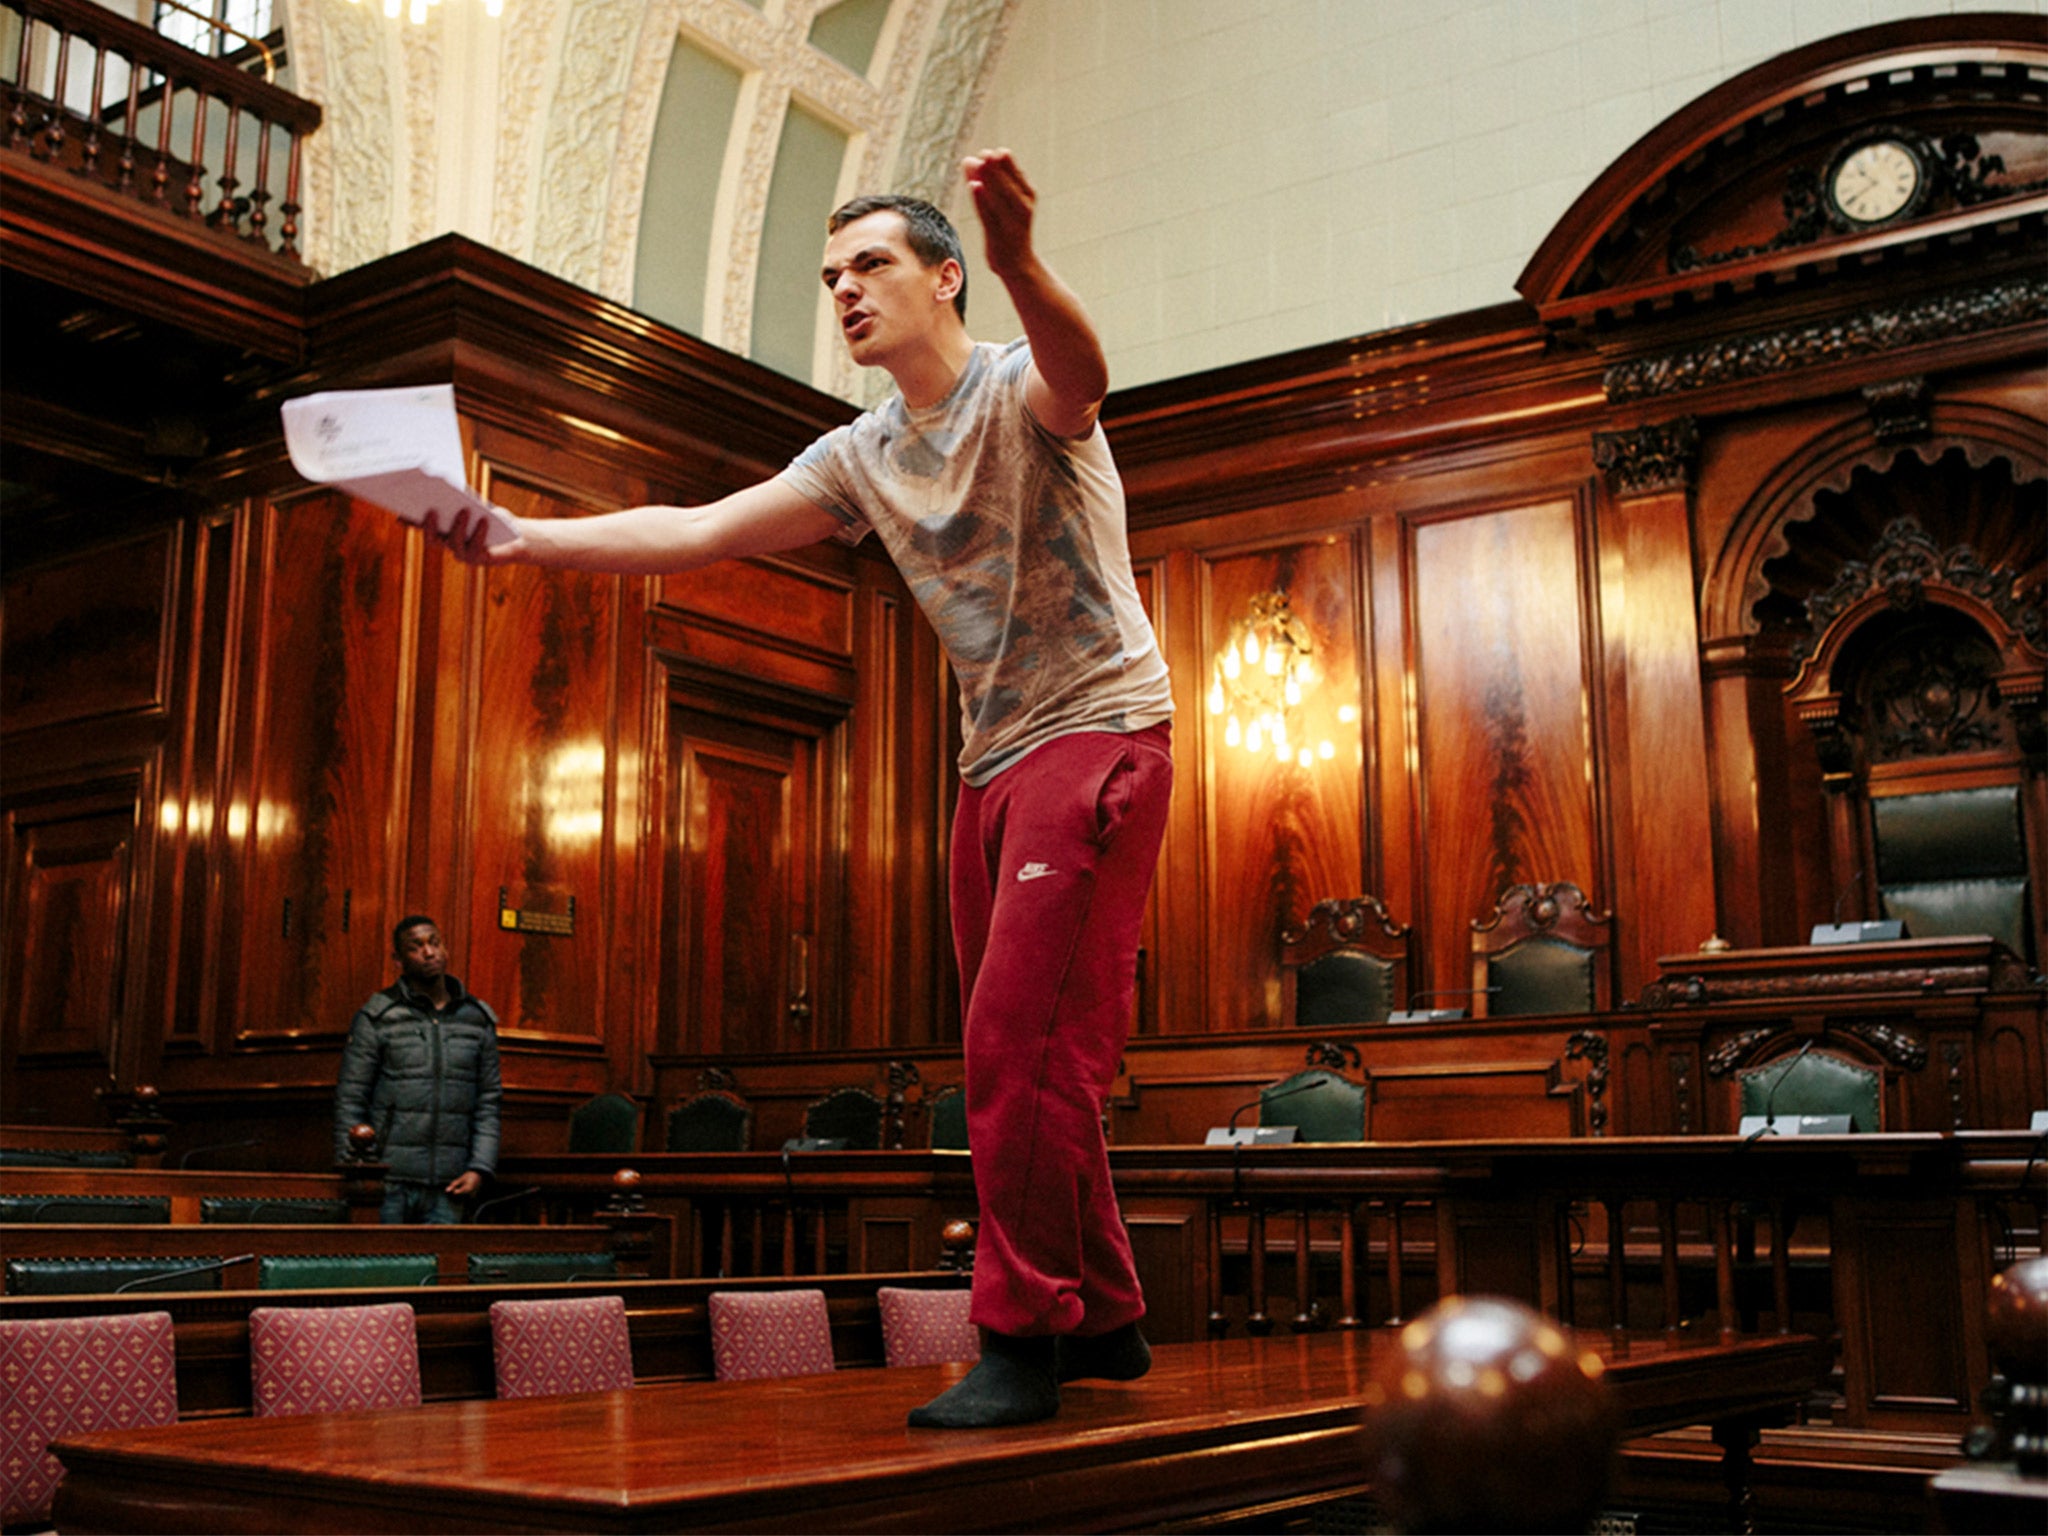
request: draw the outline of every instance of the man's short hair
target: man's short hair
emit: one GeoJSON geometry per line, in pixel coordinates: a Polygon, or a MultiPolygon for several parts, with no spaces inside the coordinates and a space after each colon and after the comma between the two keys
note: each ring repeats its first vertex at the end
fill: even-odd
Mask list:
{"type": "Polygon", "coordinates": [[[920,199],[899,194],[869,194],[853,198],[836,209],[828,220],[828,233],[835,233],[848,223],[876,212],[893,211],[901,215],[906,224],[908,245],[927,267],[937,267],[949,259],[959,264],[962,276],[953,304],[962,320],[966,318],[967,267],[958,233],[946,215],[935,206],[920,199]]]}
{"type": "Polygon", "coordinates": [[[401,953],[405,934],[412,929],[423,926],[432,927],[438,931],[438,923],[433,917],[416,914],[403,917],[392,929],[392,945],[394,954],[401,953]]]}

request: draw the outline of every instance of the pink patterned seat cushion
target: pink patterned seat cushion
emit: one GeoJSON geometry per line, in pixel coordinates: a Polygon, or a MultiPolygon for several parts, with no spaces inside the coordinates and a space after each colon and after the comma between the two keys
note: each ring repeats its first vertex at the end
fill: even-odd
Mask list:
{"type": "Polygon", "coordinates": [[[814,1289],[761,1292],[713,1292],[708,1303],[716,1377],[720,1380],[740,1380],[828,1373],[835,1368],[828,1309],[823,1291],[814,1289]]]}
{"type": "Polygon", "coordinates": [[[494,1302],[489,1309],[494,1355],[496,1394],[500,1399],[631,1388],[634,1382],[629,1333],[623,1301],[616,1295],[547,1300],[494,1302]]]}
{"type": "Polygon", "coordinates": [[[51,1440],[92,1431],[174,1423],[178,1412],[172,1320],[167,1311],[136,1314],[42,1320],[0,1321],[0,1521],[11,1522],[45,1518],[64,1470],[46,1448],[51,1440]]]}
{"type": "Polygon", "coordinates": [[[928,1290],[884,1286],[877,1290],[886,1360],[890,1367],[978,1361],[980,1352],[979,1330],[968,1320],[971,1292],[967,1289],[928,1290]]]}
{"type": "Polygon", "coordinates": [[[377,1305],[294,1308],[256,1308],[249,1313],[251,1362],[256,1415],[281,1416],[420,1405],[422,1401],[414,1311],[407,1303],[377,1305]]]}

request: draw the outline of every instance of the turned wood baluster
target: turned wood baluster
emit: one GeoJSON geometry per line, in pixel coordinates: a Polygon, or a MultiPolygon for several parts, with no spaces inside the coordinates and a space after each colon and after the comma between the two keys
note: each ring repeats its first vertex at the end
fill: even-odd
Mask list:
{"type": "Polygon", "coordinates": [[[1624,1216],[1626,1201],[1618,1197],[1605,1197],[1602,1203],[1606,1212],[1608,1227],[1608,1254],[1607,1277],[1609,1296],[1610,1328],[1617,1335],[1625,1333],[1627,1325],[1626,1261],[1624,1216]]]}
{"type": "Polygon", "coordinates": [[[822,1200],[816,1210],[813,1226],[813,1244],[815,1259],[814,1273],[822,1276],[828,1272],[827,1253],[827,1214],[822,1200]]]}
{"type": "Polygon", "coordinates": [[[7,148],[18,147],[28,132],[28,105],[33,55],[34,21],[24,16],[19,46],[13,98],[8,117],[7,148]]]}
{"type": "Polygon", "coordinates": [[[65,118],[65,104],[68,88],[68,71],[71,35],[66,27],[58,30],[56,74],[51,108],[47,113],[41,130],[31,147],[33,157],[39,159],[55,159],[59,157],[66,137],[65,118]]]}
{"type": "Polygon", "coordinates": [[[1207,1221],[1208,1297],[1208,1327],[1211,1337],[1222,1337],[1228,1330],[1228,1317],[1223,1305],[1222,1227],[1224,1208],[1220,1202],[1211,1199],[1208,1205],[1207,1221]]]}
{"type": "Polygon", "coordinates": [[[122,125],[122,153],[118,163],[116,189],[122,192],[133,191],[136,163],[135,127],[138,113],[142,71],[133,58],[127,60],[128,68],[128,89],[122,125]]]}
{"type": "Polygon", "coordinates": [[[267,245],[266,227],[268,218],[266,205],[271,196],[269,185],[271,142],[275,128],[269,122],[258,119],[259,133],[255,182],[249,197],[250,205],[248,237],[253,242],[267,245]]]}
{"type": "Polygon", "coordinates": [[[1716,1300],[1719,1317],[1719,1334],[1724,1341],[1737,1335],[1737,1318],[1735,1306],[1734,1257],[1731,1230],[1731,1202],[1726,1198],[1710,1201],[1709,1216],[1716,1263],[1716,1300]]]}
{"type": "Polygon", "coordinates": [[[93,74],[86,132],[82,144],[82,163],[78,170],[80,174],[90,176],[95,175],[101,150],[102,104],[105,82],[107,50],[95,44],[93,74]]]}
{"type": "Polygon", "coordinates": [[[1266,1238],[1265,1210],[1262,1203],[1253,1201],[1248,1216],[1248,1251],[1250,1262],[1250,1292],[1247,1316],[1247,1331],[1255,1337],[1270,1333],[1273,1325],[1267,1309],[1266,1238]]]}
{"type": "Polygon", "coordinates": [[[224,144],[223,173],[218,179],[221,197],[214,214],[215,221],[225,227],[234,228],[238,221],[235,205],[235,191],[238,185],[236,173],[241,109],[231,100],[223,98],[223,105],[227,113],[227,124],[224,144]]]}
{"type": "Polygon", "coordinates": [[[793,1277],[797,1273],[796,1264],[797,1219],[795,1205],[792,1201],[785,1204],[782,1239],[781,1272],[784,1277],[793,1277]]]}
{"type": "Polygon", "coordinates": [[[152,172],[152,201],[159,206],[168,206],[167,186],[170,161],[170,142],[173,114],[171,109],[175,83],[169,76],[165,76],[158,97],[157,106],[159,120],[155,162],[152,172]]]}
{"type": "Polygon", "coordinates": [[[721,1202],[719,1224],[718,1275],[737,1274],[738,1258],[736,1248],[736,1239],[733,1202],[728,1201],[721,1202]]]}
{"type": "Polygon", "coordinates": [[[1364,1326],[1358,1307],[1356,1249],[1358,1237],[1356,1204],[1347,1200],[1341,1209],[1340,1288],[1341,1314],[1336,1325],[1342,1329],[1356,1329],[1364,1326]]]}
{"type": "Polygon", "coordinates": [[[1782,1335],[1791,1333],[1790,1310],[1791,1306],[1790,1291],[1789,1243],[1792,1221],[1783,1199],[1773,1199],[1770,1203],[1773,1302],[1776,1315],[1776,1332],[1782,1335]]]}
{"type": "Polygon", "coordinates": [[[209,93],[202,84],[195,87],[194,115],[188,177],[185,193],[185,214],[195,218],[200,215],[204,194],[205,167],[203,161],[206,125],[210,100],[209,93]]]}
{"type": "Polygon", "coordinates": [[[302,139],[298,131],[292,131],[286,178],[285,198],[280,207],[283,217],[280,232],[279,254],[294,258],[298,254],[296,242],[298,231],[297,216],[301,209],[298,200],[301,169],[302,139]]]}
{"type": "Polygon", "coordinates": [[[1677,1205],[1675,1196],[1664,1196],[1658,1200],[1658,1218],[1663,1299],[1662,1327],[1667,1335],[1675,1336],[1680,1328],[1681,1297],[1678,1240],[1677,1205]]]}
{"type": "Polygon", "coordinates": [[[1386,1277],[1389,1291],[1388,1314],[1385,1321],[1388,1326],[1398,1326],[1404,1321],[1403,1312],[1402,1284],[1404,1264],[1402,1237],[1402,1202],[1397,1195],[1387,1200],[1386,1277]]]}
{"type": "Polygon", "coordinates": [[[1307,1331],[1313,1325],[1310,1214],[1305,1201],[1295,1211],[1295,1293],[1296,1311],[1292,1326],[1296,1332],[1307,1331]]]}
{"type": "Polygon", "coordinates": [[[765,1274],[765,1207],[757,1202],[752,1208],[751,1233],[751,1249],[747,1274],[752,1275],[765,1274]]]}

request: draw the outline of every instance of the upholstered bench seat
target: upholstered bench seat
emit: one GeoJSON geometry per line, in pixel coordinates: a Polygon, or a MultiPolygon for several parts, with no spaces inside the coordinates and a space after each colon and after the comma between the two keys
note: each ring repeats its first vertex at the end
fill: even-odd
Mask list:
{"type": "Polygon", "coordinates": [[[223,1264],[225,1256],[191,1256],[163,1257],[76,1257],[10,1258],[5,1261],[5,1287],[8,1295],[105,1294],[137,1282],[162,1281],[150,1289],[215,1290],[221,1287],[220,1269],[205,1266],[223,1264]]]}
{"type": "Polygon", "coordinates": [[[438,1260],[434,1254],[303,1254],[299,1255],[264,1255],[259,1262],[258,1289],[318,1289],[322,1288],[413,1287],[435,1284],[438,1273],[438,1260]]]}

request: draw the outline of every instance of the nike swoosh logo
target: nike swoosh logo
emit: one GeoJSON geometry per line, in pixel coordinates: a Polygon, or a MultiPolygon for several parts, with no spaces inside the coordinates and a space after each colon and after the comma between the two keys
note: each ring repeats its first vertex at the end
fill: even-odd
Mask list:
{"type": "Polygon", "coordinates": [[[1033,880],[1051,875],[1055,873],[1051,866],[1041,862],[1030,862],[1020,868],[1015,878],[1020,882],[1033,880]]]}

